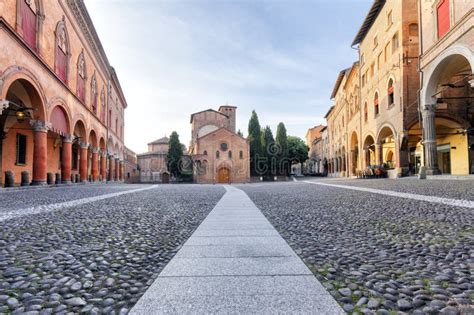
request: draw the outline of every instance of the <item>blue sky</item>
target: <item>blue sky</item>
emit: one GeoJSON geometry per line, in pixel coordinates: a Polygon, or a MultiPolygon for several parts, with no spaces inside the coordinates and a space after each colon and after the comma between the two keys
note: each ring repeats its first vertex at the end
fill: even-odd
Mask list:
{"type": "Polygon", "coordinates": [[[298,1],[212,0],[163,1],[159,0],[84,0],[87,6],[110,62],[116,69],[129,106],[125,114],[125,144],[137,153],[146,152],[146,144],[175,130],[180,134],[180,140],[188,146],[191,132],[189,121],[191,113],[225,104],[238,105],[237,126],[246,134],[251,110],[256,109],[262,126],[269,125],[274,131],[280,121],[284,122],[290,135],[304,137],[307,129],[324,121],[323,117],[331,104],[330,95],[339,70],[350,66],[358,57],[350,45],[371,5],[371,0],[298,1]]]}

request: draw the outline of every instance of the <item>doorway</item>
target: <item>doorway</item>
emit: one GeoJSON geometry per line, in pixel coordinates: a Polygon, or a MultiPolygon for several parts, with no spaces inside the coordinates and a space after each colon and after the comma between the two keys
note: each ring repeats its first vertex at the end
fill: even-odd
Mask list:
{"type": "Polygon", "coordinates": [[[224,167],[222,168],[220,168],[218,172],[218,183],[230,183],[230,171],[228,168],[224,167]]]}

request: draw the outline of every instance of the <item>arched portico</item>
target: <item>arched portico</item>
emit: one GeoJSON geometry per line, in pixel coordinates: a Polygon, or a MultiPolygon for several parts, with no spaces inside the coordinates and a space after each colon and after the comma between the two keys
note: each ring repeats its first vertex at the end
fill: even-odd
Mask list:
{"type": "Polygon", "coordinates": [[[474,130],[468,116],[472,114],[472,101],[471,97],[474,84],[473,72],[474,68],[474,52],[468,47],[457,44],[445,50],[423,70],[424,83],[421,92],[421,108],[423,119],[423,142],[425,154],[424,158],[427,174],[453,173],[457,175],[474,173],[474,130]]]}
{"type": "Polygon", "coordinates": [[[352,175],[356,175],[356,171],[359,166],[359,151],[358,136],[356,132],[354,131],[351,136],[350,145],[350,172],[352,175]]]}
{"type": "Polygon", "coordinates": [[[375,151],[376,147],[375,146],[376,144],[373,136],[369,134],[365,138],[363,145],[364,155],[364,166],[367,167],[376,165],[375,151]]]}

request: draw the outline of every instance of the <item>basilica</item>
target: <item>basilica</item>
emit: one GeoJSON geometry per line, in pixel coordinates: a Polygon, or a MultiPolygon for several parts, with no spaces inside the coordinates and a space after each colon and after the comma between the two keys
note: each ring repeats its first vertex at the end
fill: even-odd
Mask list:
{"type": "Polygon", "coordinates": [[[190,119],[191,127],[191,142],[189,148],[189,154],[192,158],[194,163],[194,181],[198,183],[244,183],[250,181],[249,145],[247,139],[236,133],[236,113],[237,107],[233,106],[225,105],[216,110],[210,109],[192,114],[190,119]]]}

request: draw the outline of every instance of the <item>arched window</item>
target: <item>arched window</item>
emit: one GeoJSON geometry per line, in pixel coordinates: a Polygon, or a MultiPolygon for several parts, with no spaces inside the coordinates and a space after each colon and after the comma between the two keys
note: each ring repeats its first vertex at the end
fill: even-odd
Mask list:
{"type": "Polygon", "coordinates": [[[26,41],[30,48],[36,51],[37,49],[37,43],[39,23],[37,23],[41,20],[37,18],[40,16],[40,5],[37,0],[18,0],[17,5],[18,3],[18,26],[20,27],[22,35],[25,41],[26,41]]]}
{"type": "Polygon", "coordinates": [[[367,101],[364,105],[364,121],[367,122],[368,120],[368,108],[367,101]]]}
{"type": "Polygon", "coordinates": [[[374,96],[374,114],[376,117],[379,113],[379,105],[378,92],[376,92],[374,96]]]}
{"type": "Polygon", "coordinates": [[[228,152],[228,158],[231,159],[232,159],[232,152],[230,149],[228,152]]]}
{"type": "Polygon", "coordinates": [[[109,109],[108,118],[108,127],[111,128],[112,128],[112,111],[113,110],[109,109]]]}
{"type": "Polygon", "coordinates": [[[116,118],[115,123],[115,132],[118,136],[118,118],[116,118]]]}
{"type": "Polygon", "coordinates": [[[243,153],[242,149],[239,153],[239,158],[242,159],[243,159],[243,153]]]}
{"type": "Polygon", "coordinates": [[[394,92],[393,81],[394,80],[390,79],[388,85],[388,92],[387,90],[388,98],[388,105],[389,107],[394,104],[394,92]]]}
{"type": "Polygon", "coordinates": [[[55,36],[56,34],[55,57],[55,72],[64,83],[67,83],[68,71],[68,60],[70,52],[69,49],[69,42],[66,28],[64,18],[63,16],[63,20],[58,23],[56,29],[55,36]]]}
{"type": "Polygon", "coordinates": [[[105,92],[104,87],[102,87],[100,99],[101,105],[101,120],[104,124],[105,123],[106,111],[105,94],[105,92]]]}
{"type": "Polygon", "coordinates": [[[216,151],[216,159],[219,159],[220,155],[220,152],[218,151],[216,151]]]}
{"type": "Polygon", "coordinates": [[[91,104],[94,114],[97,114],[97,97],[98,93],[97,88],[96,74],[94,73],[91,80],[91,104]]]}
{"type": "Polygon", "coordinates": [[[203,155],[207,156],[208,155],[207,150],[204,150],[203,155]]]}
{"type": "Polygon", "coordinates": [[[83,51],[82,50],[78,58],[77,65],[77,95],[80,100],[84,103],[85,103],[85,91],[86,71],[86,67],[84,55],[83,51]]]}

